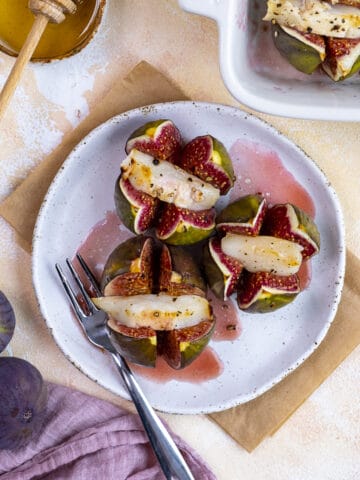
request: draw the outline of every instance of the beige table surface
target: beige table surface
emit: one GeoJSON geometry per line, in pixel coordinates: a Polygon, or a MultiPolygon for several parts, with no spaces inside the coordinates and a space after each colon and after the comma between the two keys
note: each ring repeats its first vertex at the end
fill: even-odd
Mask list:
{"type": "MultiPolygon", "coordinates": [[[[51,64],[29,66],[0,130],[0,200],[6,197],[46,155],[60,143],[64,132],[69,131],[85,116],[93,104],[117,78],[121,78],[141,60],[147,60],[174,81],[193,99],[238,105],[224,87],[219,71],[217,27],[211,20],[188,14],[182,11],[175,0],[109,0],[106,15],[99,32],[89,47],[75,57],[51,64]]],[[[273,437],[266,439],[251,455],[242,449],[215,424],[203,416],[180,416],[164,415],[173,429],[191,444],[206,460],[220,480],[245,479],[290,480],[354,480],[360,478],[360,414],[359,410],[360,386],[360,351],[359,347],[346,360],[281,428],[273,437]]],[[[31,281],[31,257],[17,245],[12,229],[0,217],[0,287],[12,301],[18,320],[17,329],[12,344],[13,353],[33,362],[47,379],[68,385],[128,407],[128,403],[115,397],[89,380],[65,359],[44,326],[38,308],[31,281]]],[[[348,247],[360,258],[360,187],[360,124],[351,123],[319,122],[277,118],[258,114],[292,139],[320,165],[337,191],[344,210],[348,247]]],[[[14,60],[0,53],[0,87],[4,82],[14,60]]]]}

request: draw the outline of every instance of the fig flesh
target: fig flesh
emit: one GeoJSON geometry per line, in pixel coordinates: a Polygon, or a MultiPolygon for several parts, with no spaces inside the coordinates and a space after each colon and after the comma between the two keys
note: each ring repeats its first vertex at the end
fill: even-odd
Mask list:
{"type": "Polygon", "coordinates": [[[161,252],[160,260],[159,283],[159,291],[167,293],[168,295],[177,296],[185,294],[191,294],[206,297],[206,285],[198,266],[190,252],[181,247],[168,246],[164,245],[161,252]]]}
{"type": "Polygon", "coordinates": [[[221,195],[225,195],[233,185],[235,178],[232,163],[228,153],[224,145],[218,140],[210,135],[196,137],[185,146],[180,159],[179,166],[188,172],[198,177],[204,181],[209,183],[220,190],[221,195]]]}
{"type": "Polygon", "coordinates": [[[247,271],[252,272],[267,272],[276,275],[285,276],[295,274],[299,269],[302,262],[302,246],[294,242],[273,236],[267,236],[263,235],[254,237],[242,235],[228,234],[221,240],[221,248],[225,254],[235,258],[240,262],[247,271]]]}
{"type": "Polygon", "coordinates": [[[360,38],[352,39],[342,39],[329,37],[327,40],[327,57],[322,66],[325,72],[335,81],[340,81],[350,77],[359,71],[360,67],[360,38]]]}
{"type": "Polygon", "coordinates": [[[130,230],[136,234],[143,234],[154,225],[160,203],[158,199],[136,189],[132,185],[129,180],[125,180],[119,176],[120,177],[116,180],[114,196],[116,211],[123,224],[130,230]]]}
{"type": "Polygon", "coordinates": [[[280,276],[265,272],[261,272],[253,273],[245,271],[240,279],[238,288],[237,301],[239,308],[251,313],[265,313],[279,309],[292,302],[300,291],[299,280],[296,274],[287,276],[280,276]]]}
{"type": "Polygon", "coordinates": [[[137,236],[129,239],[116,247],[110,255],[105,265],[101,280],[101,288],[105,296],[128,295],[152,293],[153,287],[153,269],[154,241],[151,237],[141,236],[137,236]]]}
{"type": "Polygon", "coordinates": [[[3,292],[0,291],[0,354],[6,348],[12,337],[14,332],[15,326],[15,315],[12,307],[9,301],[3,292]]]}
{"type": "Polygon", "coordinates": [[[35,367],[28,362],[22,359],[14,357],[4,357],[0,359],[0,449],[6,449],[15,450],[24,446],[37,437],[42,427],[45,417],[47,401],[47,389],[40,373],[35,367]]]}
{"type": "Polygon", "coordinates": [[[291,241],[296,243],[302,247],[302,255],[304,259],[309,258],[320,251],[320,234],[314,221],[302,210],[293,204],[288,203],[286,204],[278,204],[269,209],[265,217],[264,226],[264,233],[279,238],[291,241]]]}
{"type": "Polygon", "coordinates": [[[178,207],[197,211],[208,209],[214,206],[219,197],[219,190],[206,182],[165,160],[159,160],[149,155],[143,153],[135,149],[133,149],[125,160],[121,163],[121,175],[124,180],[129,180],[134,188],[162,201],[168,203],[176,205],[178,207]]]}
{"type": "Polygon", "coordinates": [[[215,228],[215,209],[211,208],[206,210],[196,211],[177,207],[172,204],[165,204],[156,227],[156,236],[161,240],[172,245],[189,245],[203,240],[211,235],[215,228]]]}
{"type": "Polygon", "coordinates": [[[213,236],[205,246],[203,252],[203,266],[206,278],[209,286],[216,296],[221,299],[226,300],[236,291],[237,286],[241,273],[243,269],[243,265],[236,259],[225,254],[221,248],[221,239],[213,236]]]}
{"type": "Polygon", "coordinates": [[[267,203],[265,199],[259,195],[247,195],[230,204],[222,210],[216,219],[216,229],[221,233],[230,233],[255,236],[259,235],[265,215],[267,207],[267,203]]]}
{"type": "Polygon", "coordinates": [[[125,148],[127,155],[134,148],[142,152],[161,160],[165,160],[175,155],[181,149],[181,135],[178,129],[172,121],[163,119],[147,123],[136,130],[130,135],[125,148]]]}
{"type": "Polygon", "coordinates": [[[312,33],[300,32],[295,29],[274,24],[272,26],[272,34],[275,46],[282,56],[293,66],[298,70],[304,73],[309,74],[313,73],[324,60],[326,55],[326,46],[324,38],[320,35],[312,33]]]}

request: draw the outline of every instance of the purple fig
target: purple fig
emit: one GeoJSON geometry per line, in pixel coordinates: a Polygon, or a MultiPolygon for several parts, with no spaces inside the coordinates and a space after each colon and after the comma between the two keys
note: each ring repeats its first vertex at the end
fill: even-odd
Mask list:
{"type": "Polygon", "coordinates": [[[241,263],[236,259],[225,254],[221,248],[221,240],[217,237],[212,237],[204,247],[203,254],[203,266],[206,278],[209,286],[216,296],[221,299],[227,300],[230,295],[236,291],[237,286],[243,267],[241,263]]]}
{"type": "Polygon", "coordinates": [[[172,204],[165,204],[156,227],[156,236],[161,240],[172,245],[187,245],[196,243],[208,237],[215,230],[215,211],[213,208],[201,211],[194,211],[182,208],[179,208],[172,204]]]}
{"type": "Polygon", "coordinates": [[[140,236],[131,238],[117,246],[110,255],[105,265],[101,280],[101,287],[105,296],[124,296],[140,294],[151,293],[153,289],[153,273],[154,241],[151,237],[140,236]]]}
{"type": "Polygon", "coordinates": [[[267,203],[265,199],[259,195],[253,194],[255,195],[247,195],[230,204],[220,212],[216,219],[216,229],[221,233],[231,233],[254,236],[259,235],[265,215],[267,207],[267,203]]]}
{"type": "Polygon", "coordinates": [[[172,121],[160,119],[162,120],[153,121],[145,124],[132,133],[127,141],[125,150],[128,155],[132,149],[136,149],[144,153],[146,153],[160,160],[165,160],[175,155],[181,148],[181,136],[179,131],[172,121]]]}
{"type": "Polygon", "coordinates": [[[119,177],[116,182],[114,195],[116,210],[119,217],[125,226],[130,230],[136,234],[140,234],[144,233],[153,226],[158,210],[160,202],[157,198],[154,198],[149,195],[134,188],[129,180],[124,180],[123,178],[119,177]]]}
{"type": "Polygon", "coordinates": [[[306,259],[319,252],[320,246],[320,234],[314,221],[302,210],[294,205],[288,203],[286,204],[279,204],[274,206],[267,211],[264,222],[262,233],[294,242],[303,247],[302,254],[303,258],[306,259]]]}
{"type": "Polygon", "coordinates": [[[279,309],[292,302],[300,291],[299,279],[297,275],[283,276],[274,275],[270,273],[264,272],[251,273],[244,270],[238,285],[237,301],[239,308],[251,313],[265,313],[279,309]]]}
{"type": "Polygon", "coordinates": [[[206,285],[199,268],[192,255],[189,251],[182,247],[178,246],[169,246],[163,245],[160,258],[159,281],[159,288],[160,292],[165,292],[170,295],[176,296],[180,295],[189,294],[199,295],[205,297],[206,295],[206,285]]]}
{"type": "Polygon", "coordinates": [[[4,293],[0,291],[0,353],[6,348],[12,337],[14,332],[15,326],[15,315],[12,307],[9,301],[6,297],[4,293]]]}
{"type": "Polygon", "coordinates": [[[206,135],[197,137],[188,143],[184,148],[180,161],[179,166],[188,172],[200,178],[204,181],[209,183],[219,189],[221,194],[225,195],[233,185],[235,178],[232,163],[228,153],[226,149],[222,143],[210,135],[206,135]]]}

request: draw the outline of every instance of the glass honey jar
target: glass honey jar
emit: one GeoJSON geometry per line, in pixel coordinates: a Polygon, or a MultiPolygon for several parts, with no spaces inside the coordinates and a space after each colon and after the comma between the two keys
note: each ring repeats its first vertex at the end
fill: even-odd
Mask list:
{"type": "MultiPolygon", "coordinates": [[[[75,14],[67,14],[65,19],[62,23],[58,24],[49,23],[32,57],[32,61],[49,61],[53,59],[59,59],[72,55],[76,53],[86,46],[93,36],[97,29],[101,20],[106,0],[77,0],[77,9],[75,14]]],[[[28,7],[28,0],[0,0],[0,50],[10,55],[15,56],[18,54],[30,31],[35,17],[28,7]]]]}

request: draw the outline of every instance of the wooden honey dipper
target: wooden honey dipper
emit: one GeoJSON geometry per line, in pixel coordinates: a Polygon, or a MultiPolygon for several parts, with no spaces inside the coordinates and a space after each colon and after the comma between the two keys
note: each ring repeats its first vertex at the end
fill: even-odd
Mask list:
{"type": "Polygon", "coordinates": [[[83,0],[29,0],[28,8],[34,13],[35,17],[34,23],[20,52],[0,95],[0,122],[20,80],[23,71],[26,65],[30,60],[37,46],[46,27],[49,22],[56,23],[60,23],[65,19],[65,15],[69,13],[74,14],[78,6],[83,0]]]}

